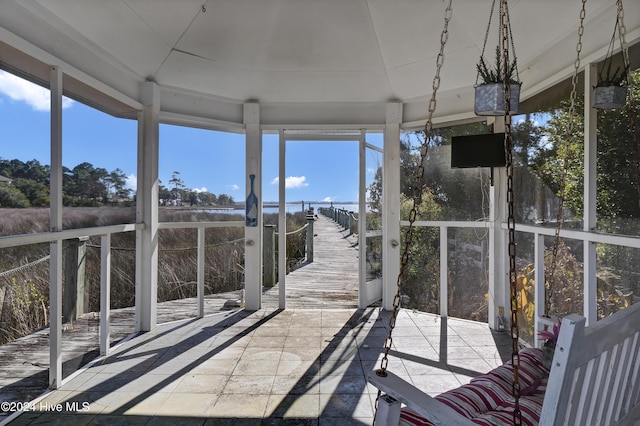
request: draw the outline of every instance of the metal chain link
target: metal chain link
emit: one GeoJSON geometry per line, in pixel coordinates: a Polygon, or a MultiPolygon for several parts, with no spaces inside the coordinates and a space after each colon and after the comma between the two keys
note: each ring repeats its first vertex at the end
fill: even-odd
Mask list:
{"type": "Polygon", "coordinates": [[[521,392],[519,376],[520,365],[517,287],[515,224],[513,177],[513,143],[511,131],[511,91],[508,77],[510,39],[511,35],[507,0],[501,0],[500,14],[501,22],[501,42],[503,66],[504,112],[506,169],[507,179],[507,196],[508,216],[507,221],[508,239],[510,305],[510,328],[512,340],[512,366],[513,370],[512,395],[514,399],[513,425],[522,425],[522,415],[519,403],[521,392]]]}
{"type": "MultiPolygon", "coordinates": [[[[384,352],[380,365],[380,369],[376,370],[377,375],[383,377],[387,376],[388,358],[389,352],[393,343],[392,333],[395,326],[400,306],[400,302],[403,282],[406,269],[409,262],[410,248],[413,239],[414,223],[416,219],[422,193],[422,182],[424,177],[425,163],[428,151],[428,144],[430,139],[433,126],[433,115],[437,107],[436,95],[440,85],[440,75],[442,67],[444,63],[444,49],[448,39],[448,26],[452,16],[452,0],[448,0],[445,12],[444,25],[440,40],[440,50],[436,60],[436,70],[432,85],[432,93],[428,108],[428,114],[424,130],[425,138],[421,148],[421,153],[419,166],[416,174],[415,185],[413,189],[412,206],[409,216],[409,225],[405,233],[404,242],[401,257],[400,271],[397,280],[397,291],[394,297],[392,313],[389,322],[389,328],[387,337],[385,341],[384,352]]],[[[378,390],[377,396],[375,402],[375,410],[377,414],[378,404],[381,394],[381,390],[378,390]]],[[[375,423],[375,413],[374,415],[374,425],[375,423]]]]}
{"type": "Polygon", "coordinates": [[[559,197],[559,201],[554,238],[554,242],[552,250],[550,270],[548,277],[545,281],[545,306],[544,315],[550,315],[552,291],[555,286],[555,274],[557,266],[557,255],[560,243],[560,232],[562,227],[564,211],[565,189],[569,165],[568,150],[569,145],[568,140],[571,136],[573,132],[573,119],[577,94],[577,87],[578,73],[580,66],[580,55],[582,48],[582,38],[584,31],[584,21],[586,14],[586,0],[582,0],[582,8],[580,14],[580,21],[578,33],[578,41],[576,47],[576,59],[574,63],[574,72],[572,80],[572,89],[570,99],[569,115],[565,142],[567,146],[564,153],[559,197]]]}
{"type": "Polygon", "coordinates": [[[626,28],[624,24],[624,12],[622,2],[622,0],[617,0],[617,7],[619,27],[619,36],[621,44],[621,49],[623,57],[623,65],[626,70],[627,83],[630,87],[628,95],[629,99],[629,108],[630,126],[633,139],[633,145],[635,157],[634,159],[636,172],[636,186],[639,196],[640,194],[640,145],[637,134],[637,126],[636,122],[637,118],[636,106],[634,97],[630,66],[630,62],[628,50],[628,46],[626,40],[626,28]]]}
{"type": "MultiPolygon", "coordinates": [[[[481,52],[481,59],[483,59],[490,31],[492,19],[495,7],[495,4],[496,0],[493,0],[491,6],[490,10],[490,14],[487,27],[485,34],[482,51],[481,52]]],[[[480,75],[479,70],[476,75],[476,81],[475,83],[477,86],[479,78],[480,75]]]]}

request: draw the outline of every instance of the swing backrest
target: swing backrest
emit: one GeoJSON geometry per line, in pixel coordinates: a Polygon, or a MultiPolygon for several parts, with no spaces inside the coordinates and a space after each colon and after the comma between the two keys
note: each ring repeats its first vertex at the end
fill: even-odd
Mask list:
{"type": "Polygon", "coordinates": [[[574,314],[563,318],[544,401],[540,421],[541,425],[618,425],[632,424],[640,418],[640,302],[626,309],[585,328],[585,318],[574,314]]]}

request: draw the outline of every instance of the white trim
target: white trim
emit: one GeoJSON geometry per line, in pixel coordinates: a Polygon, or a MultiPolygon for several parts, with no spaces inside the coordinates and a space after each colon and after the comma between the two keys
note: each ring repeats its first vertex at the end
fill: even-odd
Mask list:
{"type": "Polygon", "coordinates": [[[158,175],[159,159],[159,123],[160,93],[159,86],[152,82],[145,82],[141,88],[145,103],[139,123],[138,144],[138,156],[137,219],[137,223],[144,223],[145,227],[137,233],[136,251],[136,331],[149,331],[156,327],[157,321],[158,257],[158,197],[159,179],[158,175]]]}
{"type": "Polygon", "coordinates": [[[400,271],[400,244],[401,240],[400,223],[400,124],[403,114],[403,105],[399,103],[387,103],[386,122],[383,140],[383,173],[382,208],[383,236],[382,241],[383,273],[382,288],[382,305],[385,310],[393,310],[393,301],[397,293],[398,284],[398,278],[400,271]]]}
{"type": "Polygon", "coordinates": [[[245,221],[218,221],[214,222],[208,221],[201,222],[163,222],[158,224],[158,229],[188,229],[199,228],[197,229],[206,228],[216,228],[237,227],[241,227],[245,225],[245,221]]]}
{"type": "MultiPolygon", "coordinates": [[[[294,130],[324,130],[329,131],[344,130],[359,131],[360,129],[364,129],[369,132],[383,132],[385,125],[381,123],[379,124],[360,124],[356,123],[350,124],[292,124],[283,123],[281,124],[262,124],[261,129],[266,133],[278,133],[281,129],[294,130]]],[[[286,140],[290,140],[288,136],[286,140]]]]}
{"type": "Polygon", "coordinates": [[[358,267],[359,279],[358,304],[358,309],[364,309],[367,305],[366,288],[367,290],[366,263],[366,224],[367,220],[366,191],[366,151],[367,147],[366,138],[366,131],[362,130],[359,136],[359,144],[358,148],[359,158],[359,187],[358,237],[359,269],[358,267]]]}
{"type": "Polygon", "coordinates": [[[286,209],[285,188],[286,172],[285,168],[286,160],[286,140],[284,130],[280,128],[279,137],[279,197],[278,234],[278,273],[279,295],[279,309],[285,309],[286,307],[286,243],[286,209]]]}
{"type": "MultiPolygon", "coordinates": [[[[583,223],[583,231],[588,232],[597,228],[597,210],[596,205],[597,195],[596,191],[597,183],[597,110],[591,107],[593,99],[593,89],[597,82],[597,64],[592,63],[585,67],[584,90],[584,171],[583,184],[584,188],[583,223]]],[[[585,242],[583,246],[583,277],[584,284],[583,309],[587,327],[597,321],[597,276],[597,261],[596,244],[585,242]]]]}
{"type": "Polygon", "coordinates": [[[4,236],[0,237],[0,248],[4,248],[60,241],[70,239],[74,239],[82,237],[101,235],[107,233],[115,233],[132,231],[144,229],[144,224],[124,224],[122,225],[115,225],[87,228],[81,228],[52,232],[4,236]]]}
{"type": "Polygon", "coordinates": [[[162,111],[160,111],[159,119],[160,123],[165,124],[196,128],[240,134],[244,134],[245,132],[246,125],[234,122],[185,114],[162,111]]]}
{"type": "Polygon", "coordinates": [[[448,228],[444,226],[440,228],[440,275],[439,279],[440,287],[440,318],[448,318],[448,250],[447,241],[448,228]]]}
{"type": "Polygon", "coordinates": [[[198,309],[197,318],[203,318],[205,313],[204,302],[205,278],[205,239],[206,229],[203,227],[198,227],[197,230],[197,299],[198,309]]]}
{"type": "Polygon", "coordinates": [[[78,69],[66,62],[23,39],[15,34],[0,26],[0,40],[10,45],[20,51],[28,55],[45,64],[55,64],[63,66],[65,74],[81,82],[130,107],[134,110],[138,110],[142,109],[142,104],[136,100],[78,69]]]}
{"type": "Polygon", "coordinates": [[[101,263],[100,286],[100,354],[108,357],[110,349],[110,310],[111,270],[111,234],[106,234],[101,236],[101,263]]]}
{"type": "Polygon", "coordinates": [[[260,104],[249,102],[243,105],[243,119],[246,127],[245,140],[246,152],[245,173],[246,177],[245,192],[245,201],[251,192],[251,184],[250,175],[254,175],[254,193],[257,198],[257,227],[244,227],[245,239],[244,288],[244,307],[249,310],[257,310],[261,308],[263,275],[262,270],[263,263],[262,248],[263,229],[262,164],[262,142],[260,126],[261,115],[260,104]]]}
{"type": "MultiPolygon", "coordinates": [[[[62,144],[62,112],[63,74],[60,67],[52,66],[50,70],[50,99],[51,105],[50,116],[51,160],[50,183],[50,231],[61,231],[63,226],[62,187],[63,183],[62,144]]],[[[61,351],[62,337],[62,296],[63,276],[62,241],[52,241],[50,245],[50,274],[49,279],[50,291],[50,352],[49,387],[54,390],[61,386],[62,378],[62,355],[61,351]]]]}

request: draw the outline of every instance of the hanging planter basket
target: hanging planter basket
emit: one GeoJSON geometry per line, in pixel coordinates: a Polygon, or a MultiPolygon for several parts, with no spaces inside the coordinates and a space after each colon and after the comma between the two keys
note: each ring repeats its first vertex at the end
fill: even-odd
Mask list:
{"type": "Polygon", "coordinates": [[[516,54],[505,0],[499,0],[497,21],[498,27],[498,42],[495,48],[495,59],[491,62],[485,59],[485,51],[497,0],[493,0],[482,50],[479,61],[476,65],[477,71],[475,91],[474,111],[477,116],[501,116],[518,113],[521,84],[518,71],[516,54]],[[510,95],[508,112],[506,110],[505,91],[507,83],[510,95]]]}
{"type": "Polygon", "coordinates": [[[625,105],[628,91],[628,87],[624,86],[599,86],[594,88],[593,93],[593,107],[599,109],[606,110],[620,108],[625,105]]]}
{"type": "MultiPolygon", "coordinates": [[[[475,94],[474,111],[477,116],[502,116],[505,112],[504,83],[491,83],[489,84],[475,85],[475,94]]],[[[518,113],[519,107],[520,90],[521,84],[514,83],[510,85],[510,114],[518,113]]]]}
{"type": "Polygon", "coordinates": [[[625,32],[621,18],[623,12],[621,2],[618,2],[618,13],[612,37],[603,63],[598,73],[597,83],[593,91],[593,107],[604,110],[620,108],[625,105],[628,91],[628,74],[630,67],[627,47],[621,34],[625,32]],[[617,35],[619,40],[622,51],[622,64],[615,65],[613,52],[617,35]]]}

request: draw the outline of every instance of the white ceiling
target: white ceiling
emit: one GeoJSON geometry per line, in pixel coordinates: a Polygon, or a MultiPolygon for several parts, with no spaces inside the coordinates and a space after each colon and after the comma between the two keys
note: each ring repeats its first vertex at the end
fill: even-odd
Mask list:
{"type": "MultiPolygon", "coordinates": [[[[265,123],[331,124],[384,123],[386,101],[404,102],[404,123],[425,118],[427,100],[430,96],[444,20],[444,2],[440,0],[33,0],[2,0],[0,16],[0,40],[44,61],[60,61],[66,72],[81,80],[93,80],[140,103],[140,86],[146,80],[154,80],[161,88],[163,110],[169,113],[198,115],[214,120],[242,123],[242,103],[253,99],[261,104],[261,120],[265,123]]],[[[524,97],[531,97],[571,74],[574,65],[581,0],[510,0],[509,8],[524,97]]],[[[436,115],[460,118],[472,116],[473,103],[472,88],[476,80],[475,64],[481,52],[492,0],[453,0],[453,16],[449,28],[436,115]]],[[[582,54],[583,62],[602,60],[614,29],[616,4],[611,0],[588,0],[582,54]]],[[[628,42],[640,40],[640,0],[624,0],[628,42]]],[[[487,48],[490,60],[498,38],[495,20],[487,48]]]]}

